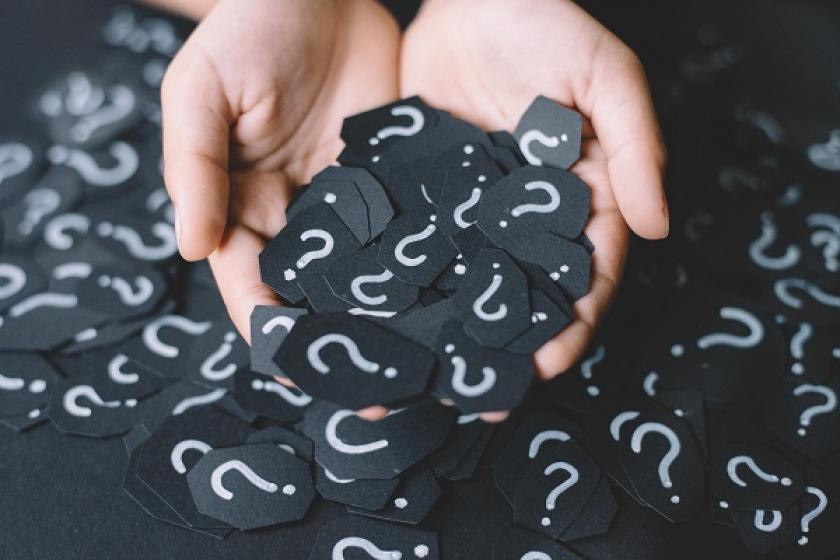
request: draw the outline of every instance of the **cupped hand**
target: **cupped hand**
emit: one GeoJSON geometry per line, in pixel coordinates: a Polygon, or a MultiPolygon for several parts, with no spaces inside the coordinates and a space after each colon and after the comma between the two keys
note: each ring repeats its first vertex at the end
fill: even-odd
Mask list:
{"type": "Polygon", "coordinates": [[[176,227],[181,255],[188,260],[208,258],[231,318],[246,340],[250,340],[250,314],[255,305],[279,303],[272,290],[261,282],[257,254],[285,224],[285,210],[294,188],[334,161],[344,145],[339,137],[342,118],[394,100],[398,94],[399,29],[389,14],[373,0],[221,0],[198,26],[167,70],[162,89],[165,182],[176,211],[176,227]]]}
{"type": "MultiPolygon", "coordinates": [[[[592,187],[591,216],[585,232],[595,247],[590,293],[575,303],[576,320],[537,352],[534,363],[541,378],[551,378],[572,366],[586,349],[597,323],[607,310],[621,276],[628,243],[628,225],[639,236],[656,240],[668,235],[668,210],[662,185],[666,156],[641,62],[628,47],[578,6],[567,0],[428,0],[404,36],[401,58],[401,96],[421,95],[428,104],[447,110],[487,130],[512,129],[536,95],[543,94],[584,114],[584,139],[581,159],[571,170],[592,187]]],[[[503,419],[504,412],[482,415],[489,420],[503,419]]]]}

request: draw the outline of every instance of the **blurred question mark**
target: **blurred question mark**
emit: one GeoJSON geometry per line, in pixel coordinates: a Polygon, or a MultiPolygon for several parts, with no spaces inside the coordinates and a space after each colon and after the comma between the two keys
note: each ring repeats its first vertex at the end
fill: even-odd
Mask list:
{"type": "Polygon", "coordinates": [[[172,359],[177,358],[180,352],[178,347],[162,342],[159,337],[160,330],[164,328],[174,328],[192,336],[198,336],[206,332],[211,328],[212,323],[208,321],[204,322],[195,322],[181,316],[175,315],[165,315],[147,324],[144,328],[142,335],[143,342],[148,349],[159,356],[172,359]]]}
{"type": "Polygon", "coordinates": [[[61,196],[53,189],[40,188],[31,190],[24,198],[23,202],[26,207],[23,218],[17,225],[18,232],[23,235],[30,235],[40,223],[44,217],[58,209],[61,204],[61,196]]]}
{"type": "Polygon", "coordinates": [[[49,160],[56,165],[64,164],[76,170],[83,179],[89,184],[96,187],[109,187],[123,183],[135,174],[139,167],[139,157],[135,149],[130,144],[120,141],[115,141],[108,148],[109,155],[115,159],[116,163],[111,168],[101,168],[90,154],[82,150],[69,148],[61,145],[52,146],[47,153],[49,160]]]}
{"type": "Polygon", "coordinates": [[[90,226],[90,219],[82,214],[72,213],[64,213],[51,218],[44,228],[43,235],[44,241],[52,248],[58,250],[70,250],[74,245],[74,239],[66,231],[71,230],[83,235],[87,233],[90,226]]]}
{"type": "Polygon", "coordinates": [[[829,413],[835,410],[837,405],[837,397],[834,390],[824,385],[808,384],[802,384],[793,389],[793,395],[799,397],[805,394],[819,394],[825,398],[826,402],[820,405],[816,405],[806,408],[802,413],[800,417],[800,423],[801,427],[797,430],[798,435],[804,437],[807,433],[806,428],[810,426],[812,421],[815,416],[829,413]]]}
{"type": "Polygon", "coordinates": [[[801,309],[805,303],[801,298],[794,296],[791,292],[792,289],[798,289],[804,291],[816,301],[826,306],[840,308],[840,295],[836,295],[823,291],[820,287],[813,284],[808,280],[800,278],[784,278],[786,279],[777,280],[774,285],[774,292],[778,299],[785,304],[796,309],[801,309]]]}
{"type": "MultiPolygon", "coordinates": [[[[749,348],[754,347],[762,341],[764,336],[764,327],[757,317],[744,309],[732,307],[723,307],[720,311],[720,318],[738,321],[748,328],[749,333],[743,336],[739,336],[726,333],[712,333],[697,339],[697,346],[703,350],[715,346],[722,345],[737,348],[749,348]]],[[[671,347],[671,354],[676,357],[682,356],[685,350],[682,345],[677,344],[671,347]]]]}
{"type": "Polygon", "coordinates": [[[25,171],[30,165],[33,159],[33,154],[29,147],[24,144],[13,142],[0,144],[0,186],[4,180],[15,176],[25,171]]]}
{"type": "Polygon", "coordinates": [[[123,278],[118,276],[101,275],[97,280],[98,285],[103,288],[111,288],[117,293],[123,303],[126,305],[134,307],[141,305],[148,301],[154,295],[154,284],[150,279],[144,276],[136,276],[134,280],[134,286],[123,278]]]}
{"type": "Polygon", "coordinates": [[[762,225],[762,230],[759,238],[752,242],[749,247],[749,254],[754,263],[766,269],[775,270],[783,270],[791,267],[797,264],[801,256],[801,252],[799,248],[793,245],[788,245],[783,255],[778,257],[772,257],[768,256],[763,252],[767,249],[776,241],[777,235],[777,229],[773,220],[773,215],[769,212],[765,212],[761,215],[762,225]]]}
{"type": "Polygon", "coordinates": [[[177,250],[177,239],[173,228],[170,224],[163,222],[156,222],[151,225],[151,233],[161,241],[158,245],[150,246],[145,244],[139,233],[130,227],[119,224],[114,225],[109,222],[101,222],[96,229],[96,233],[102,238],[110,238],[123,244],[132,256],[145,261],[157,261],[164,260],[174,255],[177,250]]]}
{"type": "Polygon", "coordinates": [[[7,299],[19,293],[25,286],[27,282],[27,277],[26,273],[22,268],[10,263],[0,263],[0,278],[5,279],[5,284],[0,286],[0,300],[7,299]]]}
{"type": "Polygon", "coordinates": [[[825,213],[816,213],[809,215],[806,219],[806,224],[812,228],[823,228],[812,233],[810,240],[814,247],[823,247],[823,256],[826,269],[831,272],[837,272],[840,268],[840,261],[837,259],[840,254],[840,218],[831,214],[825,213]]]}

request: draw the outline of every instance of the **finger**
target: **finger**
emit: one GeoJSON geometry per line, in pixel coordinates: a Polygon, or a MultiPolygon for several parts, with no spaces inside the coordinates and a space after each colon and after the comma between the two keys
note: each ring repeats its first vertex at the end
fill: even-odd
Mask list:
{"type": "Polygon", "coordinates": [[[509,415],[509,411],[495,411],[493,412],[484,412],[479,414],[480,419],[485,422],[490,423],[497,423],[502,422],[507,419],[509,415]]]}
{"type": "Polygon", "coordinates": [[[282,172],[258,172],[236,173],[231,176],[231,183],[230,208],[229,215],[232,222],[245,224],[249,228],[265,238],[272,238],[286,225],[286,209],[292,196],[288,180],[282,172]]]}
{"type": "Polygon", "coordinates": [[[664,238],[669,231],[669,217],[663,182],[666,154],[643,68],[635,54],[615,37],[609,34],[602,42],[592,66],[592,75],[580,106],[590,117],[594,130],[607,155],[609,175],[617,203],[628,225],[640,236],[653,239],[664,238]]]}
{"type": "Polygon", "coordinates": [[[384,418],[388,415],[389,411],[386,407],[376,405],[358,411],[357,415],[362,418],[369,421],[376,421],[380,420],[384,418]]]}
{"type": "Polygon", "coordinates": [[[232,321],[245,340],[250,344],[250,315],[256,305],[280,305],[280,301],[269,287],[262,283],[259,268],[258,255],[266,243],[257,234],[240,225],[229,227],[220,245],[208,258],[222,296],[232,321]]]}
{"type": "Polygon", "coordinates": [[[627,243],[627,228],[620,214],[615,210],[609,209],[594,213],[585,232],[595,247],[592,257],[593,276],[589,293],[578,301],[573,308],[578,318],[536,352],[534,362],[539,378],[549,379],[568,370],[584,353],[598,323],[608,309],[613,297],[623,268],[627,243]]]}
{"type": "Polygon", "coordinates": [[[163,142],[165,182],[176,211],[176,228],[180,253],[186,260],[204,259],[219,245],[227,219],[229,185],[228,180],[228,156],[229,126],[233,120],[218,77],[200,49],[188,44],[172,63],[164,79],[161,97],[163,121],[163,142]]]}

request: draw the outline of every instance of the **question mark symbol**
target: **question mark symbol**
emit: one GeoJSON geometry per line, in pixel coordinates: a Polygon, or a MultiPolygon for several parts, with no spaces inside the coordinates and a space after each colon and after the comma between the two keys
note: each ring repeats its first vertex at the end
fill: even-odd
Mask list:
{"type": "MultiPolygon", "coordinates": [[[[497,377],[496,371],[491,367],[482,367],[482,380],[478,383],[474,385],[468,385],[466,382],[467,364],[464,358],[460,356],[452,356],[450,361],[453,367],[453,373],[451,379],[451,383],[453,390],[465,397],[473,398],[481,395],[492,389],[495,384],[497,377]]],[[[452,354],[456,347],[452,344],[447,344],[445,350],[447,354],[452,354]]]]}
{"type": "Polygon", "coordinates": [[[111,101],[110,105],[101,105],[95,110],[81,117],[70,129],[70,135],[77,142],[87,142],[96,130],[104,126],[117,122],[130,114],[136,106],[136,96],[131,89],[121,84],[114,84],[109,91],[111,101]]]}
{"type": "Polygon", "coordinates": [[[52,248],[58,250],[70,250],[74,245],[74,239],[65,231],[72,230],[81,234],[87,234],[90,224],[90,219],[83,215],[75,213],[64,213],[51,218],[44,228],[43,235],[44,241],[52,248]]]}
{"type": "MultiPolygon", "coordinates": [[[[275,483],[265,480],[257,474],[246,464],[239,460],[230,460],[223,463],[214,469],[211,475],[211,487],[215,494],[221,498],[230,501],[233,497],[233,493],[224,487],[222,479],[225,474],[232,470],[236,470],[241,474],[252,484],[259,489],[269,493],[273,493],[277,491],[278,487],[275,483]]],[[[288,484],[283,487],[282,492],[286,495],[291,496],[296,492],[296,488],[293,484],[288,484]]]]}
{"type": "Polygon", "coordinates": [[[266,381],[257,378],[253,380],[251,386],[254,391],[263,391],[275,394],[286,400],[290,404],[294,406],[301,407],[306,406],[312,402],[312,397],[304,393],[297,395],[288,388],[279,383],[271,381],[266,381]]]}
{"type": "MultiPolygon", "coordinates": [[[[565,461],[558,461],[547,466],[544,471],[544,476],[549,476],[558,470],[563,470],[568,474],[568,478],[561,484],[553,488],[546,498],[545,503],[545,509],[550,512],[556,508],[556,501],[562,494],[577,483],[579,479],[579,472],[577,468],[565,461]]],[[[553,440],[564,442],[569,441],[571,438],[567,432],[556,430],[546,430],[537,434],[531,441],[529,445],[529,459],[535,459],[543,443],[553,440]]],[[[541,519],[541,524],[546,527],[551,525],[550,517],[546,516],[541,519]]]]}
{"type": "Polygon", "coordinates": [[[790,293],[791,289],[795,288],[804,291],[812,297],[816,301],[826,306],[840,308],[840,295],[836,295],[824,292],[821,288],[802,278],[787,278],[776,281],[774,285],[774,292],[778,299],[787,305],[796,309],[802,309],[804,301],[790,293]]]}
{"type": "Polygon", "coordinates": [[[202,363],[200,367],[200,372],[203,377],[211,381],[220,381],[226,379],[235,373],[237,369],[237,365],[231,362],[221,369],[216,369],[219,363],[231,353],[233,349],[233,343],[236,339],[236,334],[233,332],[226,332],[220,347],[208,356],[202,363]]]}
{"type": "Polygon", "coordinates": [[[425,122],[424,114],[417,108],[407,105],[400,105],[392,108],[390,112],[392,116],[396,117],[403,116],[408,116],[412,119],[412,123],[407,126],[391,126],[381,129],[375,136],[369,139],[369,145],[374,146],[379,144],[381,140],[384,140],[392,136],[402,136],[406,137],[415,135],[423,129],[425,122]]]}
{"type": "MultiPolygon", "coordinates": [[[[547,181],[539,180],[527,182],[524,186],[526,191],[542,190],[549,195],[549,202],[542,204],[529,203],[518,205],[511,210],[511,215],[516,218],[528,213],[550,213],[555,211],[559,208],[560,202],[560,194],[556,187],[547,181]]],[[[502,219],[499,223],[500,227],[504,228],[508,226],[508,222],[502,219]]]]}
{"type": "Polygon", "coordinates": [[[170,461],[174,469],[180,474],[184,474],[188,471],[183,460],[184,453],[188,450],[195,450],[205,454],[213,448],[203,441],[194,439],[187,439],[181,441],[173,447],[170,457],[170,461]]]}
{"type": "MultiPolygon", "coordinates": [[[[748,335],[740,336],[724,333],[713,333],[702,337],[697,340],[697,346],[704,350],[713,346],[723,345],[738,348],[749,348],[754,347],[762,341],[764,336],[764,327],[757,317],[744,309],[732,307],[723,307],[720,311],[720,318],[737,321],[746,326],[749,331],[748,335]]],[[[671,354],[676,357],[683,355],[685,348],[681,345],[677,344],[671,347],[671,354]]]]}
{"type": "Polygon", "coordinates": [[[568,137],[564,132],[560,137],[547,135],[541,131],[536,129],[532,129],[525,132],[521,137],[519,141],[519,147],[520,151],[529,163],[536,166],[542,166],[543,161],[531,151],[530,147],[531,143],[535,141],[544,146],[550,148],[555,148],[559,146],[561,141],[568,142],[568,137]]]}
{"type": "Polygon", "coordinates": [[[13,177],[25,171],[31,164],[33,158],[33,154],[29,147],[24,144],[13,142],[0,144],[0,185],[6,179],[13,177]]]}
{"type": "Polygon", "coordinates": [[[5,285],[0,286],[0,300],[11,298],[19,292],[25,287],[27,280],[26,272],[22,268],[10,263],[0,263],[0,278],[4,278],[6,282],[5,285]]]}
{"type": "Polygon", "coordinates": [[[89,184],[96,187],[109,187],[123,183],[133,176],[139,167],[139,157],[136,151],[130,144],[120,141],[115,141],[109,147],[108,154],[115,159],[116,163],[111,168],[101,168],[90,154],[84,151],[76,149],[71,149],[61,145],[52,146],[47,153],[49,160],[56,165],[64,164],[76,170],[83,179],[89,184]]]}
{"type": "Polygon", "coordinates": [[[759,238],[751,243],[748,250],[751,259],[758,265],[766,269],[773,270],[781,270],[789,268],[793,266],[799,261],[801,254],[799,248],[793,245],[788,245],[783,256],[777,257],[769,257],[763,252],[774,243],[777,237],[777,229],[773,220],[773,215],[769,212],[765,212],[761,215],[762,225],[762,230],[759,238]]]}
{"type": "Polygon", "coordinates": [[[746,465],[748,469],[760,479],[770,483],[779,483],[783,486],[788,487],[792,485],[792,480],[787,477],[780,477],[777,475],[765,472],[757,465],[752,457],[745,455],[739,455],[731,457],[727,463],[727,474],[732,482],[741,487],[746,487],[747,483],[738,475],[737,470],[740,465],[746,465]]]}
{"type": "Polygon", "coordinates": [[[804,437],[807,433],[806,429],[811,423],[814,417],[821,414],[829,413],[835,410],[837,405],[837,397],[834,390],[824,385],[808,384],[802,384],[793,389],[793,395],[798,397],[805,394],[815,393],[823,396],[826,400],[825,404],[812,406],[804,410],[800,417],[800,423],[801,427],[797,430],[798,435],[804,437]]]}
{"type": "Polygon", "coordinates": [[[816,166],[829,171],[840,171],[840,129],[835,129],[831,131],[828,142],[821,144],[815,144],[809,147],[808,152],[808,156],[811,162],[816,166]]]}
{"type": "Polygon", "coordinates": [[[114,225],[109,222],[102,222],[95,228],[98,235],[104,238],[110,238],[121,243],[126,247],[130,254],[139,259],[150,261],[157,261],[164,260],[174,255],[177,250],[177,239],[173,228],[169,223],[157,222],[151,225],[151,233],[161,241],[157,246],[147,246],[138,232],[128,226],[120,225],[114,225]]]}
{"type": "MultiPolygon", "coordinates": [[[[605,359],[605,347],[602,345],[598,345],[593,355],[585,360],[581,364],[581,375],[586,381],[591,381],[593,377],[593,367],[605,359]]],[[[600,393],[600,389],[594,385],[587,385],[587,393],[593,397],[597,397],[600,393]]]]}
{"type": "MultiPolygon", "coordinates": [[[[300,234],[300,241],[305,242],[313,238],[320,239],[324,242],[324,246],[320,249],[307,252],[300,257],[296,263],[296,267],[300,270],[304,269],[308,264],[314,260],[322,259],[330,255],[334,247],[334,237],[328,232],[321,229],[310,229],[300,234]]],[[[288,281],[294,280],[297,276],[293,269],[288,269],[284,271],[284,278],[288,281]]]]}
{"type": "Polygon", "coordinates": [[[117,408],[123,404],[127,407],[134,407],[138,402],[134,399],[128,399],[122,403],[119,401],[103,401],[94,388],[89,385],[78,385],[71,388],[64,394],[63,401],[63,406],[67,413],[75,417],[79,417],[86,418],[92,416],[92,409],[78,404],[78,399],[84,397],[97,406],[107,408],[117,408]]]}
{"type": "Polygon", "coordinates": [[[147,324],[144,328],[142,338],[145,345],[148,349],[159,356],[172,359],[177,358],[180,352],[178,347],[167,344],[160,340],[159,335],[161,329],[171,327],[193,336],[198,336],[207,332],[212,326],[212,322],[195,322],[181,316],[175,315],[166,315],[155,320],[147,324]]]}
{"type": "Polygon", "coordinates": [[[820,489],[813,486],[807,486],[806,491],[817,498],[818,502],[816,507],[803,516],[801,520],[801,530],[803,534],[797,542],[801,546],[808,544],[809,540],[805,533],[809,532],[811,522],[822,514],[828,505],[828,499],[826,494],[820,489]]]}
{"type": "Polygon", "coordinates": [[[823,256],[825,263],[825,268],[831,272],[837,272],[840,268],[840,261],[838,261],[838,255],[840,255],[840,219],[833,215],[825,213],[817,213],[809,215],[806,219],[807,225],[812,228],[826,228],[820,229],[811,234],[810,243],[815,247],[823,246],[823,256]]]}
{"type": "MultiPolygon", "coordinates": [[[[324,362],[320,356],[320,352],[326,345],[335,343],[344,347],[351,361],[358,369],[368,373],[377,373],[380,369],[380,365],[363,357],[357,345],[351,338],[343,334],[335,333],[329,333],[320,337],[311,343],[307,350],[307,358],[311,366],[317,371],[322,374],[328,374],[331,368],[324,362]]],[[[386,378],[392,379],[397,376],[398,370],[393,367],[386,367],[383,373],[386,378]]]]}
{"type": "Polygon", "coordinates": [[[116,276],[101,275],[97,281],[98,285],[103,288],[112,288],[119,296],[122,302],[126,305],[134,307],[141,305],[148,301],[154,293],[154,284],[150,279],[144,276],[138,276],[134,278],[135,291],[131,284],[123,278],[116,276]]]}
{"type": "MultiPolygon", "coordinates": [[[[375,560],[402,560],[402,553],[397,550],[381,550],[375,544],[368,540],[360,537],[351,536],[342,539],[335,544],[332,551],[332,560],[345,560],[344,552],[348,549],[354,548],[362,550],[375,560]]],[[[416,558],[426,558],[430,551],[427,545],[421,544],[414,547],[413,551],[416,558]]]]}

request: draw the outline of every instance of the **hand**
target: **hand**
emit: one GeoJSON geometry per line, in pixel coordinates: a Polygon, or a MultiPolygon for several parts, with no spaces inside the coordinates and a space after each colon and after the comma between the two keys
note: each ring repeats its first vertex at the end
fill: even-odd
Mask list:
{"type": "Polygon", "coordinates": [[[255,305],[279,303],[272,290],[261,282],[257,254],[285,224],[285,210],[294,188],[334,161],[344,145],[338,136],[344,117],[394,100],[398,93],[399,29],[388,13],[372,0],[221,0],[195,30],[168,69],[162,88],[165,181],[176,210],[176,229],[181,255],[188,260],[208,258],[233,322],[246,339],[250,341],[250,314],[255,305]]]}
{"type": "MultiPolygon", "coordinates": [[[[401,56],[401,96],[420,94],[428,104],[447,110],[487,130],[512,129],[537,94],[545,95],[584,114],[584,140],[581,160],[572,168],[592,189],[592,215],[585,232],[594,244],[592,291],[575,304],[576,320],[537,352],[534,363],[541,378],[550,378],[570,368],[584,352],[596,326],[611,301],[622,272],[628,241],[627,225],[640,236],[656,240],[668,234],[668,211],[663,188],[663,174],[666,157],[642,66],[631,50],[578,6],[567,0],[428,0],[405,34],[401,56]]],[[[484,419],[503,419],[505,413],[489,413],[484,419]]]]}

